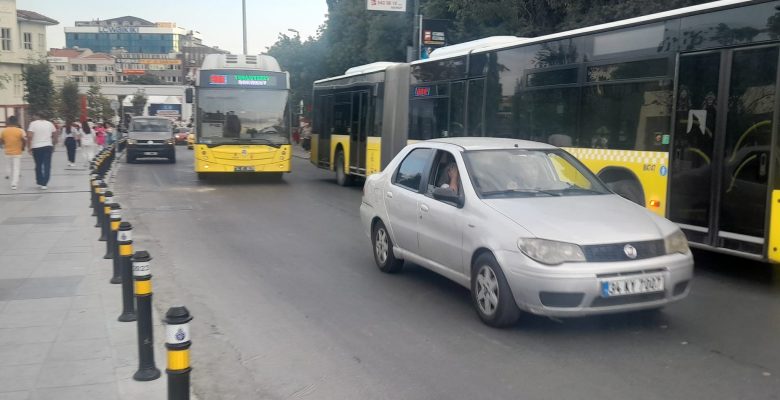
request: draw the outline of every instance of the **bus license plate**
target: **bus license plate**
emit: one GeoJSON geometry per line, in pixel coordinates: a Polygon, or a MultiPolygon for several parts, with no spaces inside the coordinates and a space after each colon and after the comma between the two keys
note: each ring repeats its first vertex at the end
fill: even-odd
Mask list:
{"type": "Polygon", "coordinates": [[[660,292],[664,290],[664,280],[662,275],[647,276],[624,278],[620,278],[601,281],[601,297],[611,297],[656,292],[660,292]]]}
{"type": "Polygon", "coordinates": [[[149,151],[142,153],[147,156],[154,156],[158,155],[158,152],[152,152],[149,151]]]}
{"type": "Polygon", "coordinates": [[[235,167],[234,168],[234,172],[254,172],[254,170],[255,170],[253,166],[237,166],[235,167]]]}

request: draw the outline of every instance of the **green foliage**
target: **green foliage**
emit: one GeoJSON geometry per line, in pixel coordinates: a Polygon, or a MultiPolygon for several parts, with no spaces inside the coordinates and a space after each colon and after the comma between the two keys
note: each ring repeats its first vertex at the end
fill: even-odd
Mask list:
{"type": "MultiPolygon", "coordinates": [[[[303,99],[308,103],[313,81],[326,77],[341,75],[350,67],[378,61],[406,61],[406,48],[412,44],[413,19],[413,0],[409,0],[407,13],[366,11],[366,0],[326,0],[329,12],[327,21],[320,29],[316,38],[309,38],[303,42],[299,38],[280,34],[277,42],[266,51],[277,59],[284,70],[290,71],[294,102],[303,99]]],[[[706,2],[706,0],[480,0],[420,0],[422,15],[432,19],[448,19],[452,21],[448,37],[451,44],[497,35],[532,37],[644,15],[706,2]]],[[[553,63],[556,57],[567,57],[567,52],[575,49],[550,49],[549,59],[539,61],[553,63]]],[[[768,29],[773,32],[780,32],[780,21],[771,20],[768,29]]],[[[753,32],[727,32],[731,35],[749,35],[753,32]]]]}
{"type": "Polygon", "coordinates": [[[59,93],[59,108],[58,110],[60,115],[64,120],[66,124],[71,124],[79,119],[80,113],[80,101],[79,88],[77,83],[69,80],[65,82],[59,93]]]}
{"type": "Polygon", "coordinates": [[[111,100],[102,95],[100,84],[92,84],[87,93],[87,109],[89,118],[95,121],[108,121],[114,117],[115,113],[111,106],[111,100]]]}
{"type": "Polygon", "coordinates": [[[36,62],[32,62],[23,67],[23,79],[25,82],[25,92],[24,99],[29,105],[29,112],[33,114],[37,113],[42,115],[47,118],[53,117],[53,99],[55,91],[51,76],[51,67],[45,59],[36,62]]]}
{"type": "Polygon", "coordinates": [[[147,96],[143,92],[139,90],[133,95],[132,104],[133,113],[137,116],[143,115],[144,109],[148,100],[147,96]]]}
{"type": "Polygon", "coordinates": [[[125,84],[142,85],[160,85],[167,84],[158,77],[154,75],[144,74],[145,75],[135,76],[129,77],[125,83],[125,84]]]}

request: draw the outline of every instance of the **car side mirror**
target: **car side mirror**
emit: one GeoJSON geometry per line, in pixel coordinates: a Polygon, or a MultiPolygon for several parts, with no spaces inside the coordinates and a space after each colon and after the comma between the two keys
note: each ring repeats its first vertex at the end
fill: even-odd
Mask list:
{"type": "Polygon", "coordinates": [[[449,188],[443,188],[439,187],[434,189],[433,194],[433,198],[437,200],[452,204],[458,207],[462,207],[464,202],[462,198],[453,190],[449,188]]]}

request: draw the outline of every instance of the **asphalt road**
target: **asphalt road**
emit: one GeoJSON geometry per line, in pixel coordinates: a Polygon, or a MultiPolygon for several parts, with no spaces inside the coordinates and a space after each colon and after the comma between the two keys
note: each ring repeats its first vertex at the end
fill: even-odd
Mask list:
{"type": "MultiPolygon", "coordinates": [[[[778,399],[780,390],[780,273],[767,266],[725,256],[696,252],[697,268],[691,295],[684,301],[667,307],[661,314],[638,313],[557,321],[526,315],[513,329],[497,330],[483,325],[472,310],[466,289],[409,263],[401,275],[383,275],[375,267],[368,238],[364,236],[359,222],[360,187],[337,187],[330,172],[314,168],[307,160],[295,159],[293,172],[281,182],[241,179],[224,182],[198,182],[192,170],[192,152],[180,146],[177,165],[159,163],[123,165],[119,171],[119,200],[134,228],[135,250],[146,249],[152,253],[156,308],[161,311],[173,304],[185,304],[194,315],[192,356],[194,392],[202,399],[665,399],[778,399]]],[[[164,368],[165,356],[158,351],[158,366],[164,368]]]]}

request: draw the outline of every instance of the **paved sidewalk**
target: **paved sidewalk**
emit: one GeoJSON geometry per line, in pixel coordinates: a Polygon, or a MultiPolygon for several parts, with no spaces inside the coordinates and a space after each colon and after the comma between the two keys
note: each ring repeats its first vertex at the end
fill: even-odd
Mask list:
{"type": "MultiPolygon", "coordinates": [[[[64,147],[58,146],[53,156],[52,175],[48,191],[39,190],[35,184],[32,157],[26,154],[22,162],[22,175],[18,191],[10,191],[10,181],[5,179],[5,164],[0,166],[0,400],[13,399],[164,399],[166,395],[164,337],[158,313],[153,315],[155,326],[155,354],[157,366],[164,374],[154,382],[136,382],[131,378],[138,366],[136,323],[118,323],[117,318],[121,311],[120,286],[108,283],[112,273],[112,260],[104,260],[105,242],[98,242],[99,230],[94,227],[95,217],[90,217],[87,170],[83,168],[67,168],[64,147]]],[[[0,153],[0,162],[6,161],[0,153]]]]}

